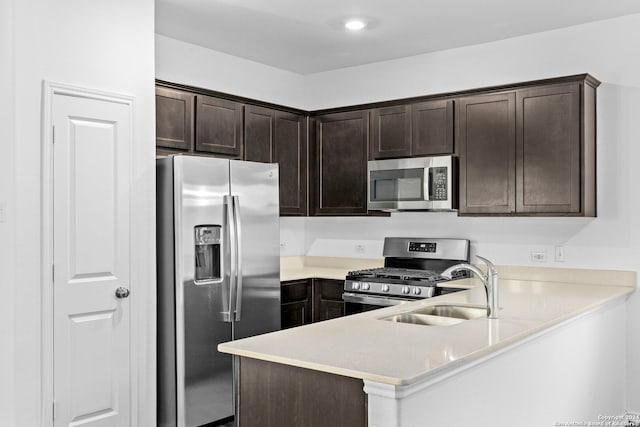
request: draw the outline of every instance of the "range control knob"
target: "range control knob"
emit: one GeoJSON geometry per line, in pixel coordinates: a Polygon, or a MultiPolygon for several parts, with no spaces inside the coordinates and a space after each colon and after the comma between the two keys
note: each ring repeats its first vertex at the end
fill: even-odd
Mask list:
{"type": "Polygon", "coordinates": [[[421,293],[421,289],[417,287],[413,289],[413,293],[416,295],[420,295],[421,293]]]}
{"type": "Polygon", "coordinates": [[[382,292],[389,292],[390,288],[388,284],[383,284],[382,287],[382,292]]]}
{"type": "Polygon", "coordinates": [[[352,287],[355,291],[356,290],[360,289],[360,283],[354,282],[352,283],[352,287]]]}
{"type": "Polygon", "coordinates": [[[412,291],[411,290],[409,286],[403,286],[402,289],[402,293],[404,294],[408,294],[412,291]]]}
{"type": "Polygon", "coordinates": [[[365,283],[362,284],[362,290],[369,290],[370,288],[370,284],[365,282],[365,283]]]}

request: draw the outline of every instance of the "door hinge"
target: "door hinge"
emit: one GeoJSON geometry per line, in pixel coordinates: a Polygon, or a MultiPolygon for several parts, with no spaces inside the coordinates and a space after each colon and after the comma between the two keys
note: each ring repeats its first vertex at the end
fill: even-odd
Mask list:
{"type": "Polygon", "coordinates": [[[52,403],[52,419],[55,420],[56,418],[56,403],[55,399],[52,403]]]}
{"type": "Polygon", "coordinates": [[[56,281],[55,280],[55,266],[56,265],[52,264],[51,269],[52,278],[52,282],[56,281]]]}
{"type": "Polygon", "coordinates": [[[52,126],[52,143],[55,144],[55,126],[52,126]]]}

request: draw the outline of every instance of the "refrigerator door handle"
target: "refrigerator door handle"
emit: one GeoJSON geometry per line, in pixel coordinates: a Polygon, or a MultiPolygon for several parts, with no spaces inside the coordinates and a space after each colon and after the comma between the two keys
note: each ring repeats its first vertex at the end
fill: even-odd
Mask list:
{"type": "Polygon", "coordinates": [[[223,320],[226,322],[232,322],[234,319],[235,306],[236,300],[236,280],[237,276],[236,272],[237,256],[237,238],[235,226],[233,199],[230,195],[225,195],[223,199],[226,215],[225,227],[227,228],[229,237],[229,254],[230,258],[229,263],[230,267],[228,288],[229,292],[228,311],[223,313],[223,320]]]}
{"type": "Polygon", "coordinates": [[[236,256],[235,275],[236,277],[235,282],[236,290],[235,317],[235,321],[241,321],[242,297],[243,274],[242,257],[242,232],[239,196],[232,196],[234,209],[234,218],[236,237],[236,256]]]}

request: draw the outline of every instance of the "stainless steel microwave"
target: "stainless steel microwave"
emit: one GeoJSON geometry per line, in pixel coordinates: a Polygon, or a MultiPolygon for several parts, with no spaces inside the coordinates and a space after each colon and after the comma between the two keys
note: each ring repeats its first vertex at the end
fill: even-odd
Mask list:
{"type": "Polygon", "coordinates": [[[368,161],[368,210],[394,211],[399,210],[428,210],[449,211],[457,209],[457,158],[453,156],[438,156],[434,157],[407,158],[368,161]]]}

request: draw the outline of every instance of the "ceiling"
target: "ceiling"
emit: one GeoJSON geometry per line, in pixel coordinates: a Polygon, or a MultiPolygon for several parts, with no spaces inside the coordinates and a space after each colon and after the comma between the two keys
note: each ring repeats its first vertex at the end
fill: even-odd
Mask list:
{"type": "Polygon", "coordinates": [[[215,50],[300,74],[308,74],[492,41],[636,13],[640,13],[640,0],[417,0],[156,0],[156,33],[215,50]],[[369,27],[359,32],[347,31],[342,24],[348,17],[360,17],[369,22],[369,27]]]}

